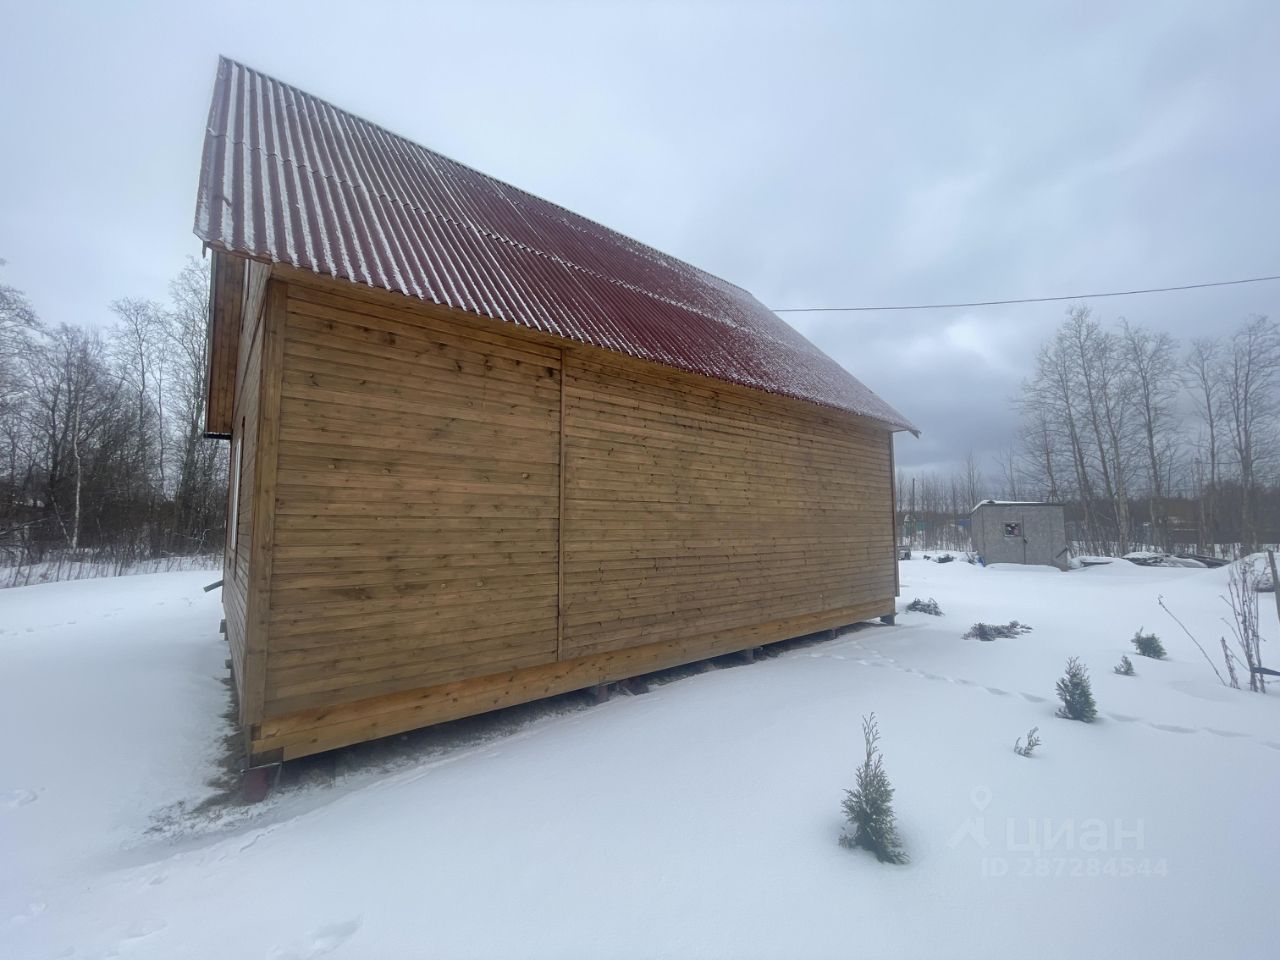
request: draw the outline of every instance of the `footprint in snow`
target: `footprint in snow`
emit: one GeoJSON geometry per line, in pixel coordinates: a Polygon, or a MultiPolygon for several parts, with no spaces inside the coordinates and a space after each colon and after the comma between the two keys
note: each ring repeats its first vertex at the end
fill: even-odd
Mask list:
{"type": "Polygon", "coordinates": [[[1008,695],[1008,691],[999,688],[991,687],[984,687],[985,690],[993,695],[1004,696],[1008,695]]]}
{"type": "Polygon", "coordinates": [[[1138,717],[1130,715],[1115,713],[1107,713],[1106,716],[1114,720],[1122,722],[1134,722],[1138,720],[1138,717]]]}
{"type": "Polygon", "coordinates": [[[289,947],[275,949],[269,955],[269,960],[312,960],[336,950],[350,939],[359,929],[362,922],[361,917],[343,922],[327,925],[317,928],[299,942],[289,947]]]}
{"type": "Polygon", "coordinates": [[[1148,725],[1152,728],[1168,732],[1187,734],[1197,732],[1192,728],[1171,724],[1149,723],[1148,725]]]}
{"type": "Polygon", "coordinates": [[[12,790],[0,795],[0,804],[9,808],[16,808],[25,806],[35,801],[38,797],[38,792],[24,788],[12,790]]]}
{"type": "Polygon", "coordinates": [[[158,932],[166,927],[168,923],[159,919],[151,918],[134,921],[127,927],[123,939],[127,941],[143,939],[158,932]]]}
{"type": "Polygon", "coordinates": [[[1242,732],[1206,727],[1205,731],[1217,736],[1227,738],[1241,738],[1249,736],[1242,732]]]}
{"type": "Polygon", "coordinates": [[[1046,702],[1047,698],[1040,696],[1023,692],[1021,692],[1017,695],[1026,701],[1032,703],[1042,703],[1046,702]]]}
{"type": "Polygon", "coordinates": [[[23,912],[15,915],[10,918],[9,923],[11,927],[19,926],[41,915],[46,910],[46,904],[43,902],[34,902],[29,904],[23,912]]]}

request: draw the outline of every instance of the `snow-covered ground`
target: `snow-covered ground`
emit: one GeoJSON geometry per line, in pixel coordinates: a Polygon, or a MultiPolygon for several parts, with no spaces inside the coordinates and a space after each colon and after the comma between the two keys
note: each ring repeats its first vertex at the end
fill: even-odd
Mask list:
{"type": "MultiPolygon", "coordinates": [[[[549,711],[516,731],[429,757],[341,774],[334,783],[281,791],[270,802],[213,819],[195,809],[216,779],[226,698],[217,595],[201,593],[210,573],[192,572],[41,585],[0,592],[0,958],[149,958],[680,957],[1275,956],[1277,937],[1271,926],[1280,869],[1280,688],[1266,697],[1222,688],[1201,655],[1155,603],[1159,594],[1204,642],[1218,643],[1227,571],[1140,567],[1121,562],[1072,572],[912,561],[902,564],[902,600],[936,597],[946,615],[902,614],[896,628],[869,625],[826,643],[800,645],[754,664],[700,673],[589,709],[549,711]],[[839,846],[842,798],[862,754],[860,716],[875,710],[910,864],[893,867],[839,846]],[[1055,718],[1054,683],[1072,654],[1089,666],[1101,717],[1091,726],[1055,718]],[[987,643],[960,639],[974,621],[1030,623],[1030,635],[987,643]],[[1170,655],[1164,663],[1137,658],[1127,641],[1139,626],[1159,633],[1170,655]],[[1030,760],[1014,755],[1012,743],[1038,725],[1044,744],[1030,760]],[[1133,656],[1137,677],[1110,672],[1122,653],[1133,656]]],[[[1263,596],[1263,633],[1280,640],[1272,598],[1263,596]]]]}

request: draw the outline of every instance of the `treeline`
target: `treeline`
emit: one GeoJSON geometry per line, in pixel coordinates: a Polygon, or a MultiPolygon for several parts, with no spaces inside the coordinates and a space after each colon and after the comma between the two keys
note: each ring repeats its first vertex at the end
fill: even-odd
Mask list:
{"type": "Polygon", "coordinates": [[[1231,332],[1180,343],[1170,335],[1122,320],[1109,327],[1096,320],[1087,306],[1077,306],[1037,354],[1034,372],[1015,399],[1022,417],[1018,435],[987,477],[972,463],[956,477],[918,476],[914,501],[905,475],[898,482],[899,511],[929,546],[963,549],[967,535],[963,519],[980,498],[1048,500],[1067,504],[1068,536],[1088,552],[1121,554],[1137,548],[1227,553],[1251,551],[1280,537],[1280,327],[1264,316],[1250,316],[1231,332]]]}
{"type": "Polygon", "coordinates": [[[20,291],[0,284],[0,550],[0,563],[37,563],[53,555],[112,561],[121,565],[150,559],[217,551],[221,546],[225,524],[226,456],[223,443],[204,439],[209,278],[207,264],[191,258],[171,283],[167,303],[125,297],[110,305],[114,323],[100,330],[71,324],[45,325],[20,291]]]}

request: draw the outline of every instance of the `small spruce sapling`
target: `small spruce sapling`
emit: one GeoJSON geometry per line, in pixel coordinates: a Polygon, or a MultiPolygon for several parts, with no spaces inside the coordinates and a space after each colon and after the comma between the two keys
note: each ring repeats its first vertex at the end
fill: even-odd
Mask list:
{"type": "Polygon", "coordinates": [[[1113,668],[1115,674],[1126,676],[1135,676],[1135,670],[1132,662],[1127,655],[1122,655],[1121,659],[1119,664],[1113,668]]]}
{"type": "Polygon", "coordinates": [[[1154,659],[1162,659],[1166,658],[1166,652],[1157,635],[1153,634],[1144,634],[1140,628],[1135,634],[1131,641],[1139,655],[1154,659]]]}
{"type": "Polygon", "coordinates": [[[847,848],[861,847],[873,853],[879,861],[898,864],[908,862],[896,830],[896,820],[892,805],[894,791],[883,769],[882,758],[878,746],[880,735],[874,713],[862,719],[866,754],[864,762],[857,771],[855,790],[846,791],[843,807],[849,826],[839,840],[847,848]]]}
{"type": "Polygon", "coordinates": [[[1063,677],[1057,681],[1056,688],[1058,697],[1062,700],[1063,706],[1056,712],[1059,717],[1090,723],[1096,719],[1097,711],[1087,670],[1075,656],[1067,661],[1066,671],[1063,677]]]}
{"type": "Polygon", "coordinates": [[[1031,757],[1034,751],[1041,743],[1040,739],[1037,735],[1038,731],[1038,727],[1034,727],[1028,732],[1025,746],[1022,742],[1022,738],[1019,738],[1015,743],[1014,751],[1020,756],[1025,757],[1031,757]]]}

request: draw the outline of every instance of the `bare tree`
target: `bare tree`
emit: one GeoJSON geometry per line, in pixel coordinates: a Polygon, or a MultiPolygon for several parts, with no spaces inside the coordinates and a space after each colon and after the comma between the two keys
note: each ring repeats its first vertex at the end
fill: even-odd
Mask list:
{"type": "Polygon", "coordinates": [[[1257,478],[1260,467],[1269,464],[1276,455],[1275,447],[1280,438],[1277,421],[1280,417],[1280,329],[1265,316],[1252,316],[1232,337],[1227,355],[1223,358],[1221,378],[1223,383],[1225,420],[1229,437],[1238,461],[1241,485],[1241,536],[1243,549],[1247,553],[1257,549],[1259,539],[1256,521],[1257,478]]]}
{"type": "Polygon", "coordinates": [[[26,297],[14,288],[0,284],[0,420],[12,416],[21,391],[19,360],[28,350],[32,336],[39,332],[40,326],[35,313],[26,297]]]}
{"type": "MultiPolygon", "coordinates": [[[[1051,459],[1059,446],[1065,447],[1074,481],[1074,493],[1081,506],[1085,540],[1091,551],[1102,548],[1105,540],[1098,522],[1091,466],[1099,461],[1086,448],[1086,433],[1092,424],[1097,440],[1102,439],[1098,420],[1094,415],[1096,408],[1088,394],[1080,361],[1083,327],[1091,322],[1087,307],[1073,307],[1068,313],[1068,319],[1049,344],[1042,347],[1037,357],[1036,372],[1024,391],[1024,410],[1031,410],[1042,423],[1042,454],[1051,459]]],[[[1114,499],[1108,472],[1103,477],[1108,501],[1114,499]]]]}
{"type": "Polygon", "coordinates": [[[1082,389],[1088,428],[1095,445],[1095,461],[1099,469],[1104,491],[1112,507],[1113,532],[1118,552],[1127,553],[1130,541],[1130,527],[1128,482],[1130,446],[1127,425],[1131,385],[1120,362],[1117,338],[1104,330],[1092,317],[1088,307],[1076,307],[1071,311],[1060,335],[1065,337],[1074,366],[1077,387],[1082,389]]]}
{"type": "Polygon", "coordinates": [[[0,441],[3,445],[3,463],[0,467],[0,538],[17,529],[23,521],[20,511],[23,489],[26,485],[26,468],[29,461],[29,447],[23,426],[30,393],[21,359],[29,354],[33,338],[39,335],[41,324],[26,297],[12,287],[0,284],[0,441]]]}
{"type": "Polygon", "coordinates": [[[157,504],[165,495],[166,435],[165,405],[167,361],[167,342],[160,308],[152,302],[136,298],[120,298],[110,305],[118,320],[110,346],[116,373],[133,413],[133,431],[123,461],[125,472],[126,497],[144,505],[144,534],[154,547],[157,537],[157,504]]]}
{"type": "Polygon", "coordinates": [[[1199,518],[1196,540],[1200,545],[1240,542],[1253,549],[1261,533],[1280,524],[1280,330],[1266,318],[1252,317],[1228,343],[1196,340],[1182,361],[1174,338],[1122,321],[1110,332],[1095,321],[1086,306],[1071,307],[1060,329],[1037,353],[1035,370],[1015,401],[1021,414],[1017,451],[997,457],[1006,490],[1015,491],[1022,484],[1067,504],[1071,539],[1090,551],[1127,551],[1138,534],[1131,522],[1139,508],[1150,514],[1151,543],[1166,552],[1177,548],[1178,536],[1199,518]],[[1198,444],[1199,457],[1189,462],[1179,455],[1184,443],[1198,444]]]}
{"type": "Polygon", "coordinates": [[[177,459],[174,498],[174,534],[181,549],[203,549],[209,532],[222,524],[226,468],[226,454],[222,445],[203,436],[208,380],[209,273],[206,263],[190,258],[170,286],[172,308],[165,314],[167,337],[171,349],[177,459]]]}
{"type": "MultiPolygon", "coordinates": [[[[1194,339],[1184,363],[1186,384],[1194,403],[1196,412],[1203,425],[1206,448],[1208,487],[1200,497],[1202,537],[1206,537],[1210,544],[1216,543],[1215,514],[1219,472],[1219,437],[1223,402],[1222,385],[1219,378],[1220,360],[1220,347],[1217,341],[1210,338],[1194,339]]],[[[1205,470],[1201,469],[1199,479],[1203,480],[1205,470]]]]}
{"type": "Polygon", "coordinates": [[[1020,499],[1019,486],[1019,458],[1016,446],[1011,444],[1008,448],[997,452],[995,458],[1003,488],[1001,495],[1006,499],[1016,501],[1020,499]]]}
{"type": "Polygon", "coordinates": [[[33,354],[30,369],[34,390],[35,425],[43,441],[44,509],[48,518],[56,522],[71,550],[80,546],[84,512],[84,490],[87,472],[96,458],[94,451],[109,452],[113,447],[106,441],[113,417],[118,416],[118,383],[107,371],[103,341],[99,336],[65,324],[55,329],[33,354]]]}
{"type": "Polygon", "coordinates": [[[978,503],[985,485],[984,479],[973,450],[969,449],[964,464],[963,482],[967,508],[971,510],[978,503]]]}
{"type": "Polygon", "coordinates": [[[1160,549],[1167,551],[1170,545],[1164,513],[1165,482],[1169,461],[1172,457],[1170,427],[1173,421],[1178,386],[1175,340],[1166,333],[1155,333],[1122,319],[1121,334],[1122,359],[1127,366],[1136,404],[1146,456],[1150,521],[1153,538],[1160,549]]]}
{"type": "Polygon", "coordinates": [[[128,297],[111,305],[118,322],[103,335],[65,324],[44,330],[19,292],[0,287],[0,444],[0,551],[7,562],[35,562],[51,552],[74,550],[122,565],[140,559],[203,551],[218,543],[225,523],[225,455],[217,442],[203,438],[207,377],[208,276],[206,266],[192,259],[172,283],[170,308],[128,297]]]}

